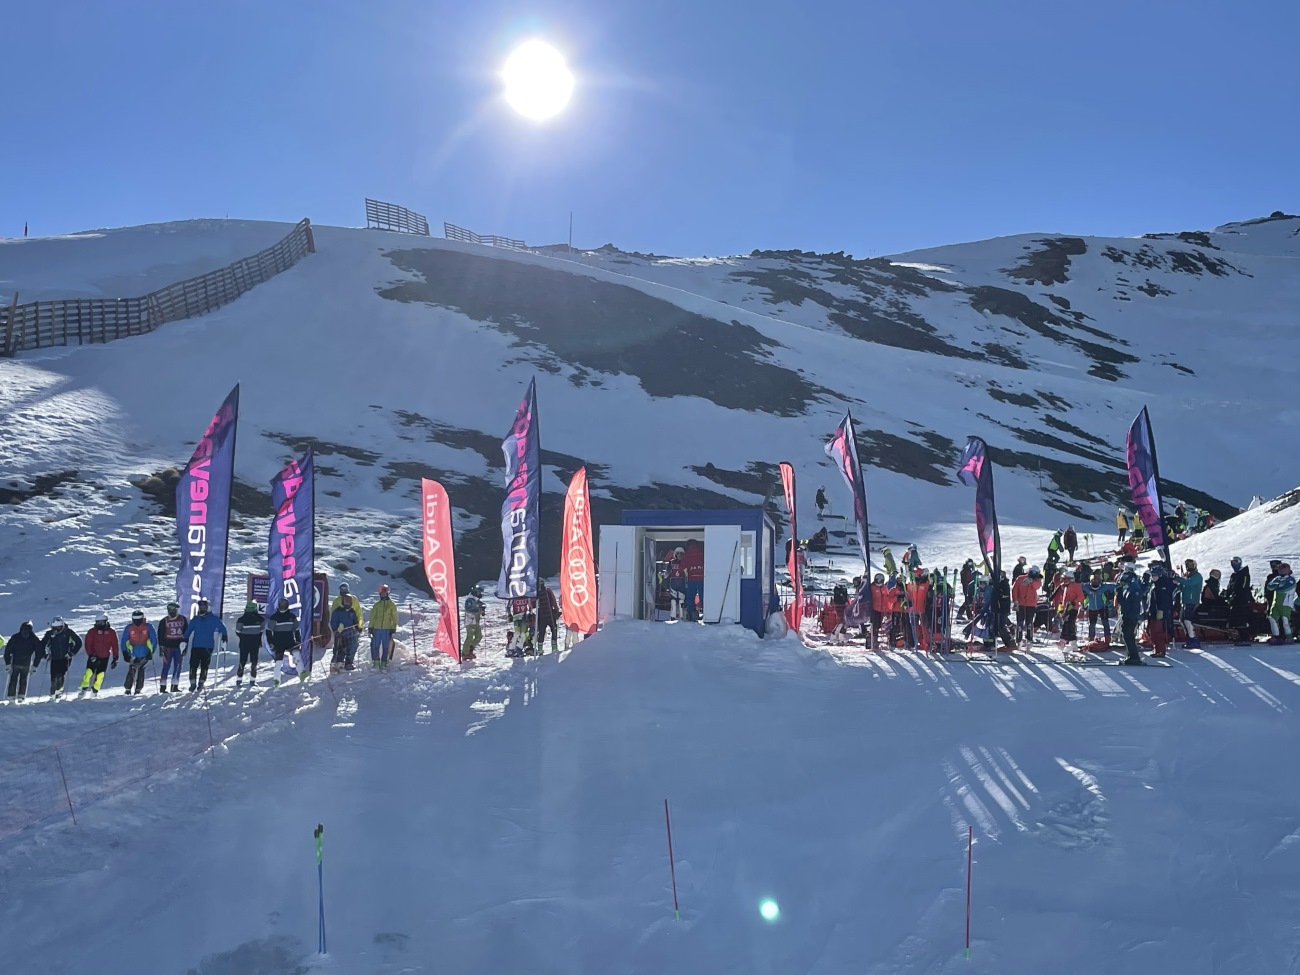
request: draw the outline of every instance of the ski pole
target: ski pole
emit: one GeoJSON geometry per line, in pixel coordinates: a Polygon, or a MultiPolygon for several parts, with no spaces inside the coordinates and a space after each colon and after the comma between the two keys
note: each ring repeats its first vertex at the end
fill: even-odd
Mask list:
{"type": "Polygon", "coordinates": [[[668,800],[665,798],[664,805],[670,863],[670,873],[672,884],[674,903],[674,912],[675,920],[680,920],[677,890],[675,880],[675,861],[673,853],[671,833],[671,825],[668,800]]]}
{"type": "Polygon", "coordinates": [[[314,831],[318,872],[319,916],[319,924],[318,937],[320,954],[326,954],[326,932],[325,913],[323,895],[323,824],[318,824],[314,831]]]}

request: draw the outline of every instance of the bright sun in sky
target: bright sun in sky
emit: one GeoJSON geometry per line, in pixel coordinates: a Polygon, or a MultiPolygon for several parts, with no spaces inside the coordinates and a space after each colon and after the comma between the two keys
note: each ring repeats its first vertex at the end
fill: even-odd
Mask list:
{"type": "Polygon", "coordinates": [[[574,79],[559,51],[544,41],[532,38],[519,46],[509,55],[502,72],[506,100],[515,111],[532,120],[541,121],[556,115],[567,105],[574,87],[574,79]]]}

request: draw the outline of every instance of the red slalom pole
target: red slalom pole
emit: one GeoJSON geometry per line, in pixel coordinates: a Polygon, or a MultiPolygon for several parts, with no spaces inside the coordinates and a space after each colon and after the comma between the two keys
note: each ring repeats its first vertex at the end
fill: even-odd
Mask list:
{"type": "Polygon", "coordinates": [[[971,899],[971,886],[973,838],[973,826],[968,826],[968,868],[966,898],[966,939],[965,954],[968,960],[970,956],[970,921],[971,899]]]}
{"type": "Polygon", "coordinates": [[[670,863],[670,874],[672,881],[672,886],[674,902],[674,914],[675,920],[680,920],[678,898],[675,877],[675,863],[672,844],[671,833],[671,825],[668,800],[664,799],[664,805],[670,863]]]}

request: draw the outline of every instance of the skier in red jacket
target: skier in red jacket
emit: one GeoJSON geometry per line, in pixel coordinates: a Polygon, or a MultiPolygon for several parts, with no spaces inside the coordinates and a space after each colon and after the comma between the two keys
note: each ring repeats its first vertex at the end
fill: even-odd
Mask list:
{"type": "Polygon", "coordinates": [[[105,673],[109,667],[109,658],[113,668],[117,667],[119,655],[119,645],[117,632],[110,626],[107,614],[100,613],[95,620],[95,624],[87,633],[82,644],[87,656],[87,663],[80,688],[82,695],[88,688],[96,696],[102,686],[105,673]]]}

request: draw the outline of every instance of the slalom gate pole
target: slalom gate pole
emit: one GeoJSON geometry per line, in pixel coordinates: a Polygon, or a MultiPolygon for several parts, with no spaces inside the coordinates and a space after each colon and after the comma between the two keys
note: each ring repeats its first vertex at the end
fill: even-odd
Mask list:
{"type": "Polygon", "coordinates": [[[325,913],[323,895],[323,824],[318,824],[314,831],[318,872],[319,916],[318,941],[318,949],[320,954],[327,954],[325,913]]]}
{"type": "Polygon", "coordinates": [[[416,633],[416,625],[417,615],[410,600],[408,598],[408,612],[411,621],[412,645],[417,666],[419,662],[418,655],[418,639],[416,633]]]}
{"type": "Polygon", "coordinates": [[[672,844],[671,833],[671,825],[668,800],[664,799],[664,804],[670,865],[670,875],[672,883],[672,887],[674,904],[674,916],[675,920],[680,920],[678,897],[675,879],[675,863],[672,844]]]}
{"type": "Polygon", "coordinates": [[[973,826],[968,825],[968,863],[966,901],[966,932],[965,957],[969,961],[970,953],[970,923],[971,901],[971,879],[973,858],[972,854],[973,846],[973,826]]]}

